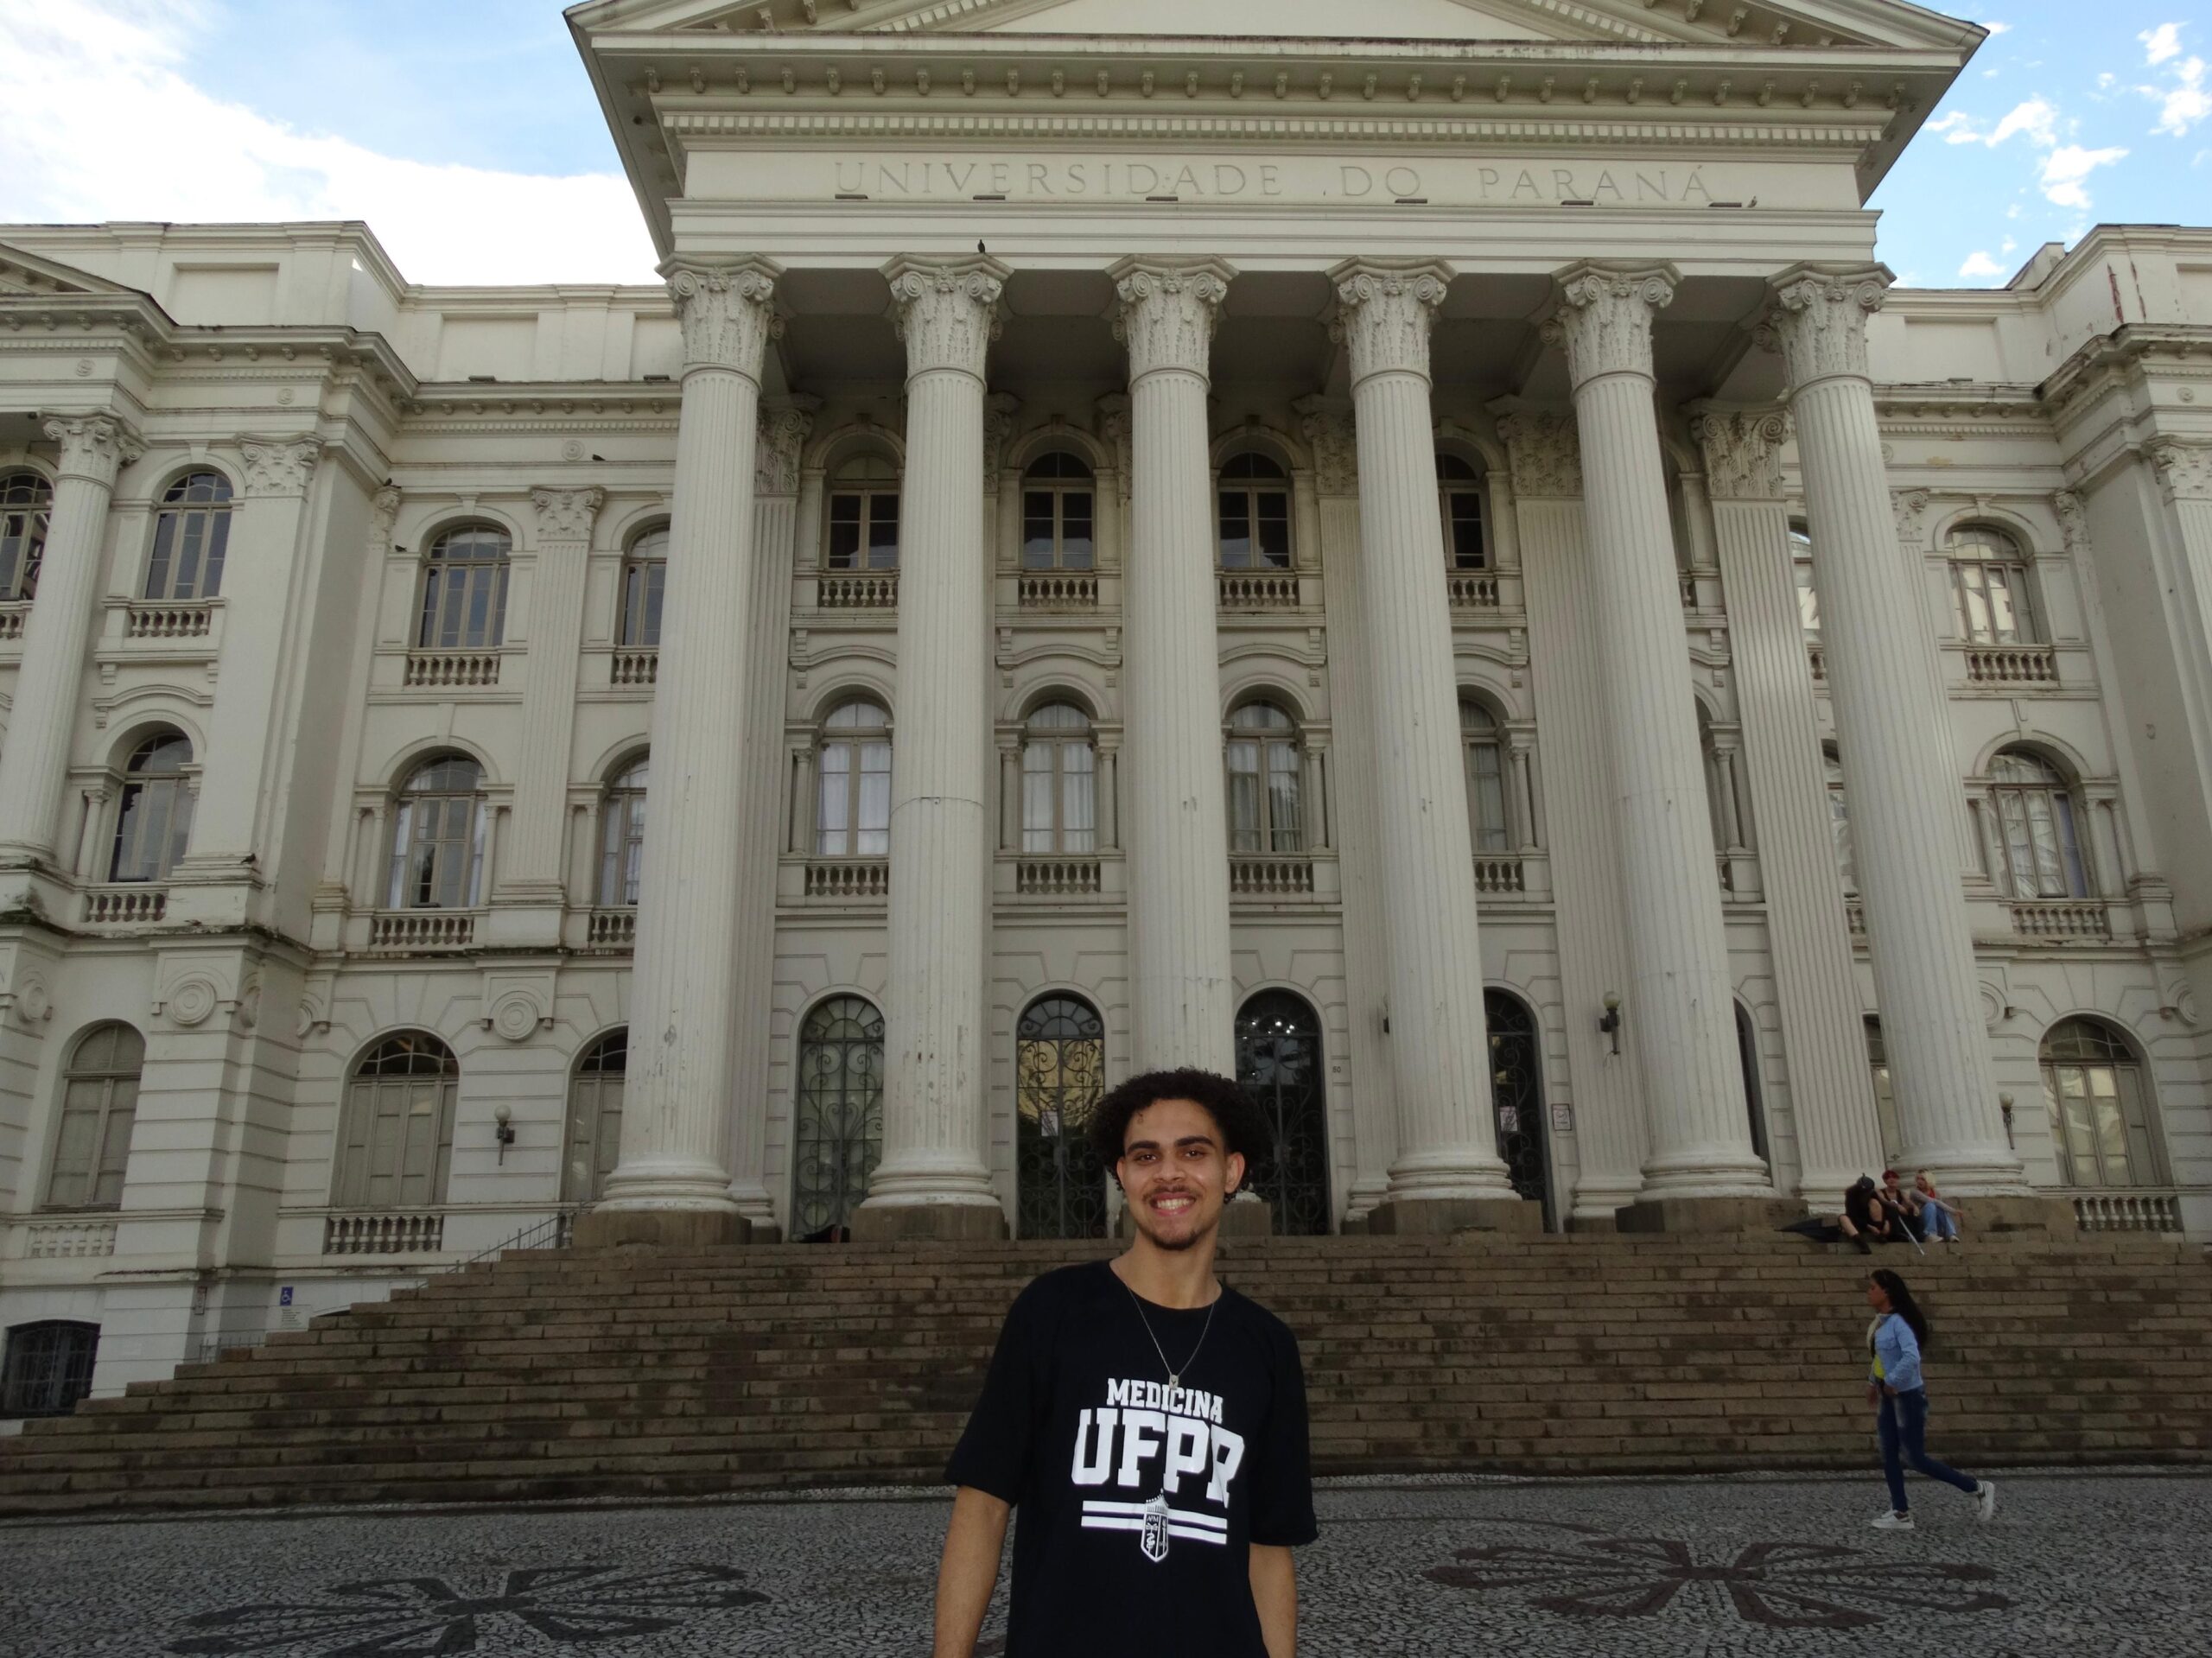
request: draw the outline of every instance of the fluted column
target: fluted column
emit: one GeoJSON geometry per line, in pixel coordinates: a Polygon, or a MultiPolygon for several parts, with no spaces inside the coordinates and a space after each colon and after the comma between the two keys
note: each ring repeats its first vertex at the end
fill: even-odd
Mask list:
{"type": "Polygon", "coordinates": [[[1959,782],[1944,758],[1947,714],[1921,657],[1917,589],[1899,579],[1895,531],[1867,365],[1865,321],[1881,303],[1890,275],[1883,268],[1796,266],[1776,277],[1763,335],[1784,355],[1822,613],[1822,638],[1884,1040],[1905,1144],[1900,1159],[1963,1195],[2025,1193],[2022,1166],[2007,1145],[1985,1032],[1967,909],[1952,850],[1959,842],[1959,782]]]}
{"type": "Polygon", "coordinates": [[[1125,744],[1128,784],[1122,826],[1127,837],[1133,1064],[1137,1071],[1188,1064],[1233,1075],[1235,995],[1230,956],[1225,782],[1217,712],[1220,703],[1214,575],[1217,562],[1207,414],[1211,340],[1233,270],[1219,261],[1133,258],[1115,265],[1117,335],[1129,346],[1132,439],[1129,530],[1124,581],[1125,744]]]}
{"type": "Polygon", "coordinates": [[[1540,1225],[1541,1210],[1517,1198],[1497,1152],[1471,834],[1468,820],[1435,465],[1429,362],[1429,340],[1452,271],[1441,264],[1351,260],[1332,270],[1338,305],[1333,331],[1349,348],[1356,433],[1367,689],[1370,690],[1382,906],[1388,941],[1388,1043],[1397,1112],[1398,1142],[1386,1197],[1369,1216],[1372,1231],[1445,1232],[1469,1225],[1540,1225]]]}
{"type": "Polygon", "coordinates": [[[1642,1198],[1620,1217],[1624,1229],[1702,1225],[1762,1212],[1683,1201],[1770,1198],[1770,1176],[1753,1151],[1739,1061],[1712,830],[1656,420],[1650,334],[1656,312],[1672,300],[1675,277],[1669,268],[1622,270],[1584,264],[1560,273],[1560,305],[1544,332],[1567,353],[1582,458],[1594,630],[1597,636],[1617,849],[1624,881],[1630,975],[1621,1010],[1643,1078],[1650,1134],[1642,1198]]]}
{"type": "Polygon", "coordinates": [[[60,449],[39,591],[27,617],[5,748],[0,751],[0,865],[55,867],[60,806],[98,590],[100,560],[108,512],[119,469],[143,453],[137,435],[111,414],[95,413],[49,419],[43,431],[60,449]]]}
{"type": "Polygon", "coordinates": [[[745,846],[744,775],[733,734],[744,731],[749,670],[760,382],[766,342],[780,327],[772,307],[776,265],[748,259],[726,264],[672,260],[664,269],[682,327],[684,355],[664,622],[650,733],[652,794],[632,981],[630,1064],[625,1092],[621,1159],[599,1207],[578,1228],[580,1242],[741,1241],[748,1229],[728,1189],[734,1087],[742,858],[762,852],[745,846]]]}
{"type": "Polygon", "coordinates": [[[898,329],[907,347],[907,459],[902,492],[896,712],[899,732],[892,778],[883,1155],[855,1223],[855,1236],[1003,1236],[1005,1222],[985,1164],[988,1035],[984,991],[990,899],[992,732],[988,717],[990,648],[984,505],[985,365],[1007,267],[985,257],[950,261],[898,259],[887,267],[898,329]]]}

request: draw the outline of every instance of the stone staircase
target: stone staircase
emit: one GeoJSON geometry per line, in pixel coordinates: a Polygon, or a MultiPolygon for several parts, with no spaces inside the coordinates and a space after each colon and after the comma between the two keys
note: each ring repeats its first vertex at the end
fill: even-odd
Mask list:
{"type": "MultiPolygon", "coordinates": [[[[973,1401],[1001,1315],[1020,1286],[1036,1273],[1110,1246],[1014,1243],[514,1254],[145,1384],[0,1442],[0,1512],[13,1514],[321,1502],[636,1497],[935,1480],[973,1401]]],[[[1222,1276],[1281,1314],[1302,1338],[1318,1472],[1480,1471],[1590,1474],[1872,1466],[1872,1430],[1862,1397],[1865,1258],[1777,1236],[1268,1240],[1224,1245],[1222,1276]]],[[[2212,1271],[2202,1250],[2144,1236],[1986,1242],[1926,1261],[1891,1250],[1937,1325],[1930,1366],[1939,1453],[1964,1465],[2212,1460],[2212,1271]]]]}

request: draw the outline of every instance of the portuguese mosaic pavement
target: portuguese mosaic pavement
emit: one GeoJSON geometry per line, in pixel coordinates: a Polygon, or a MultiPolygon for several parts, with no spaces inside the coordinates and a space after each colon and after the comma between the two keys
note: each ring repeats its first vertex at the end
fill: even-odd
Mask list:
{"type": "MultiPolygon", "coordinates": [[[[1937,1487],[1915,1491],[1920,1529],[1903,1535],[1866,1530],[1882,1494],[1868,1479],[1561,1483],[1450,1480],[1332,1483],[1321,1495],[1324,1541],[1302,1555],[1307,1655],[1753,1655],[1955,1654],[2002,1658],[2062,1651],[2155,1658],[2212,1652],[2211,1478],[2118,1475],[2008,1477],[1998,1521],[1977,1527],[1967,1503],[1937,1487]]],[[[251,1654],[270,1658],[434,1658],[444,1655],[761,1655],[923,1658],[943,1502],[886,1494],[795,1501],[612,1509],[383,1510],[78,1524],[0,1525],[0,1655],[64,1658],[251,1654]]],[[[997,1652],[1002,1601],[981,1651],[997,1652]]]]}

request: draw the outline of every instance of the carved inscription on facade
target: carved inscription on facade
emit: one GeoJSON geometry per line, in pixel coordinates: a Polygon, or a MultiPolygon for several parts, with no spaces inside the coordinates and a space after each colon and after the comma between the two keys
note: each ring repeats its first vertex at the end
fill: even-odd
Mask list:
{"type": "MultiPolygon", "coordinates": [[[[1292,157],[1277,162],[1225,161],[1216,158],[1076,156],[954,158],[834,156],[822,158],[833,175],[827,194],[883,201],[992,198],[1028,201],[1226,200],[1270,202],[1448,200],[1504,205],[1586,201],[1599,204],[1700,205],[1726,197],[1739,187],[1719,175],[1726,169],[1686,162],[1537,164],[1465,161],[1407,162],[1292,157]]],[[[791,195],[797,178],[770,194],[791,195]]]]}

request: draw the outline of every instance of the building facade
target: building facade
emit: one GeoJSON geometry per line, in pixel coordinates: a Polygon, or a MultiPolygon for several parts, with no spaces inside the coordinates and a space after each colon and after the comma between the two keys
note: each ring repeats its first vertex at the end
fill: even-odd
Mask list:
{"type": "Polygon", "coordinates": [[[1990,292],[1891,292],[1863,201],[1982,36],[1884,0],[1704,8],[1699,0],[1392,0],[1358,41],[1320,0],[1171,8],[1154,0],[598,0],[570,19],[662,254],[665,288],[410,286],[361,225],[15,226],[0,229],[0,1314],[15,1415],[360,1299],[581,1210],[600,1240],[1090,1235],[1113,1224],[1113,1192],[1079,1133],[1102,1085],[1141,1067],[1195,1063],[1253,1080],[1277,1128],[1255,1180],[1279,1230],[1767,1224],[1885,1164],[1927,1172],[1988,1222],[2212,1230],[2212,231],[2102,226],[1990,292]]]}

